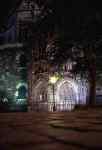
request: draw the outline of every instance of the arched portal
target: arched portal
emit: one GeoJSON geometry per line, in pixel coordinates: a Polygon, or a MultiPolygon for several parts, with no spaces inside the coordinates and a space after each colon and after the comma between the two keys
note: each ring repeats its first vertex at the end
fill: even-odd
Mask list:
{"type": "Polygon", "coordinates": [[[72,85],[68,82],[63,82],[65,83],[62,83],[60,87],[58,92],[58,96],[57,103],[59,103],[59,108],[56,109],[63,110],[72,110],[74,108],[76,101],[76,94],[74,89],[72,85]]]}
{"type": "Polygon", "coordinates": [[[47,92],[48,84],[46,80],[38,80],[33,90],[33,99],[34,97],[33,102],[33,110],[41,111],[42,110],[47,111],[48,109],[48,103],[47,92]]]}
{"type": "Polygon", "coordinates": [[[27,92],[28,88],[27,90],[27,83],[23,82],[21,82],[17,84],[16,89],[15,95],[16,103],[17,104],[26,104],[27,102],[28,93],[27,92]]]}
{"type": "MultiPolygon", "coordinates": [[[[56,111],[65,111],[74,109],[76,103],[77,105],[78,101],[78,87],[74,80],[73,80],[69,78],[64,78],[66,79],[62,79],[57,82],[54,86],[55,102],[56,111]]],[[[49,100],[53,103],[53,99],[49,100]]]]}
{"type": "Polygon", "coordinates": [[[77,80],[72,79],[72,78],[65,77],[62,79],[58,79],[58,81],[54,84],[49,83],[47,79],[40,79],[36,82],[34,88],[33,86],[32,96],[33,100],[32,102],[32,106],[33,110],[41,111],[70,111],[74,109],[76,104],[80,104],[80,98],[82,98],[82,101],[84,105],[86,101],[85,102],[86,96],[83,100],[83,93],[81,92],[79,96],[79,94],[81,86],[82,85],[78,84],[77,80]]]}

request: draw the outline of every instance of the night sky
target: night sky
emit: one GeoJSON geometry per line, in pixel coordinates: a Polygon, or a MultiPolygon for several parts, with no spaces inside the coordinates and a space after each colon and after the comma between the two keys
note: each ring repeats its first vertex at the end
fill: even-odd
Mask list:
{"type": "MultiPolygon", "coordinates": [[[[39,1],[34,0],[40,5],[45,5],[50,8],[53,9],[54,13],[54,14],[57,18],[57,19],[61,20],[61,24],[67,24],[68,27],[68,24],[70,29],[70,25],[75,31],[75,26],[72,24],[80,26],[84,24],[91,24],[89,23],[96,19],[96,20],[99,24],[101,22],[102,24],[102,16],[101,3],[100,1],[84,0],[76,0],[78,1],[72,0],[69,1],[65,0],[37,0],[39,1]],[[67,18],[69,19],[66,19],[67,18]]],[[[14,13],[16,9],[22,1],[23,0],[1,0],[0,3],[0,26],[3,26],[7,20],[9,16],[13,14],[14,13]]]]}
{"type": "Polygon", "coordinates": [[[16,8],[18,8],[18,7],[22,0],[1,0],[0,3],[0,28],[1,32],[3,27],[3,30],[6,30],[6,26],[7,22],[8,21],[10,16],[15,12],[16,8]]]}

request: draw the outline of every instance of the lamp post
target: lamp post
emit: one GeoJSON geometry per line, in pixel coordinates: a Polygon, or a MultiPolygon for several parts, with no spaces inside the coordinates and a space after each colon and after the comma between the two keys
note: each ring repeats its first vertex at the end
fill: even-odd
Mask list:
{"type": "Polygon", "coordinates": [[[54,89],[55,91],[55,86],[54,86],[58,79],[59,78],[55,76],[51,76],[49,80],[49,81],[52,85],[53,97],[53,111],[56,111],[55,100],[55,96],[54,89]]]}

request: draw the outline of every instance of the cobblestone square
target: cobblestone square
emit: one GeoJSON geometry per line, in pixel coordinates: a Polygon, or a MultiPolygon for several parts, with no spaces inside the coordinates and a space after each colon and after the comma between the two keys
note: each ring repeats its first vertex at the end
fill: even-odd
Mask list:
{"type": "Polygon", "coordinates": [[[21,149],[28,150],[58,150],[56,149],[63,150],[86,150],[84,149],[93,150],[101,150],[102,148],[102,112],[101,108],[97,109],[90,109],[92,108],[85,110],[76,110],[72,112],[55,112],[51,113],[43,112],[27,112],[19,113],[21,112],[15,113],[1,113],[0,116],[0,150],[23,150],[21,149]]]}

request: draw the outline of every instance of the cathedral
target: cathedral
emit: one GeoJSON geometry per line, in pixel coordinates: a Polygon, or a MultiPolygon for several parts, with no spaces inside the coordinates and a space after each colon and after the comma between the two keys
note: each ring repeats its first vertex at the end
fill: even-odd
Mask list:
{"type": "MultiPolygon", "coordinates": [[[[57,65],[51,65],[48,60],[48,56],[53,62],[53,51],[51,56],[49,56],[50,51],[53,50],[53,42],[56,37],[56,27],[52,34],[51,27],[47,28],[48,24],[45,19],[47,13],[51,13],[50,9],[45,12],[43,8],[39,6],[32,0],[30,1],[24,0],[19,8],[18,8],[13,16],[11,16],[8,22],[8,30],[0,34],[0,100],[4,109],[9,108],[10,111],[52,111],[50,112],[57,111],[70,111],[74,109],[78,105],[84,105],[88,104],[89,88],[88,82],[86,78],[83,78],[79,75],[75,76],[71,73],[76,62],[69,59],[64,63],[59,66],[57,65]],[[41,20],[44,20],[44,24],[41,25],[41,20]]],[[[82,57],[81,53],[79,57],[82,57]]],[[[75,50],[74,48],[71,50],[75,50]]]]}

